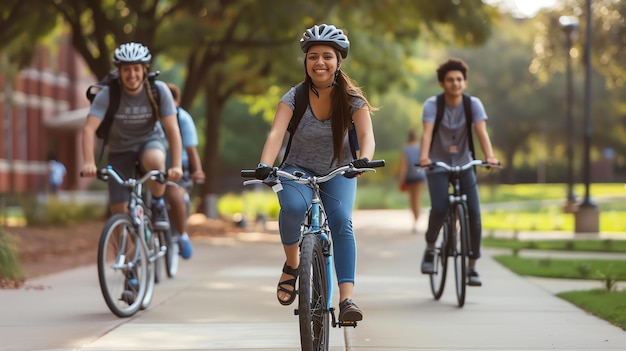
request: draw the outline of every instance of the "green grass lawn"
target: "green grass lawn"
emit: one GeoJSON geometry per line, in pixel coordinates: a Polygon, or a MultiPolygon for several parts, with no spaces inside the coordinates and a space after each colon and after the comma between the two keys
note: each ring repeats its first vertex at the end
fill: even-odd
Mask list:
{"type": "Polygon", "coordinates": [[[588,291],[576,291],[561,293],[556,295],[572,303],[580,308],[621,328],[626,331],[626,291],[610,292],[600,289],[588,291]]]}
{"type": "MultiPolygon", "coordinates": [[[[524,258],[512,255],[494,256],[495,260],[512,271],[520,275],[555,278],[582,279],[590,279],[597,280],[599,286],[604,287],[599,289],[565,292],[557,295],[582,309],[619,327],[626,330],[626,290],[618,291],[615,287],[617,282],[626,280],[626,261],[622,260],[565,259],[539,258],[524,258]]],[[[553,247],[547,242],[537,242],[536,248],[548,248],[553,247]]],[[[580,246],[587,247],[588,243],[580,246]]]]}
{"type": "Polygon", "coordinates": [[[514,272],[520,275],[552,278],[573,279],[591,279],[603,281],[611,279],[621,281],[626,281],[626,261],[622,260],[596,259],[555,259],[547,257],[545,258],[529,258],[510,255],[500,255],[493,258],[514,272]]]}
{"type": "MultiPolygon", "coordinates": [[[[581,251],[594,252],[622,252],[626,253],[626,240],[614,240],[610,239],[594,240],[593,239],[585,240],[580,239],[574,240],[570,239],[564,240],[521,240],[502,238],[484,237],[481,244],[486,247],[508,248],[517,250],[526,249],[549,250],[581,251]]],[[[626,239],[625,233],[624,239],[626,239]]]]}

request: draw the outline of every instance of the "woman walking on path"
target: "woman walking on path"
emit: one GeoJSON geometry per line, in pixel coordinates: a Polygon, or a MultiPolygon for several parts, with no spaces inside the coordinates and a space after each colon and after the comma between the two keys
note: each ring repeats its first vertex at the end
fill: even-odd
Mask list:
{"type": "Polygon", "coordinates": [[[399,188],[408,194],[410,207],[413,216],[412,233],[417,233],[417,223],[419,215],[421,195],[426,177],[424,168],[416,166],[420,160],[420,147],[415,130],[410,130],[408,134],[407,142],[402,149],[402,154],[400,162],[399,183],[399,188]]]}

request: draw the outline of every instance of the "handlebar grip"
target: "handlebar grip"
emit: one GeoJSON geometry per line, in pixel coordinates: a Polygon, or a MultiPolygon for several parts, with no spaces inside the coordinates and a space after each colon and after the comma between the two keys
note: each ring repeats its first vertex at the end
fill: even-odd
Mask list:
{"type": "Polygon", "coordinates": [[[256,178],[256,174],[255,170],[242,170],[241,173],[241,177],[246,178],[256,178]]]}
{"type": "Polygon", "coordinates": [[[385,160],[373,160],[368,162],[368,167],[373,168],[377,168],[386,166],[385,165],[385,160]]]}

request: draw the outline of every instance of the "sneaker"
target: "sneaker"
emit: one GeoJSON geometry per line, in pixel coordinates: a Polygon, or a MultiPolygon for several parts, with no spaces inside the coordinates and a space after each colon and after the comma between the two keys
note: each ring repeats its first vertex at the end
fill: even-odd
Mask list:
{"type": "Polygon", "coordinates": [[[467,274],[468,279],[468,283],[466,283],[470,286],[482,286],[482,283],[478,274],[475,268],[469,268],[467,274]]]}
{"type": "Polygon", "coordinates": [[[155,230],[165,230],[169,229],[169,223],[165,207],[164,201],[161,200],[153,201],[151,206],[153,226],[155,230]]]}
{"type": "Polygon", "coordinates": [[[339,315],[339,321],[352,322],[360,321],[364,318],[362,312],[356,304],[352,299],[344,299],[339,305],[340,310],[339,315]]]}
{"type": "Polygon", "coordinates": [[[125,289],[122,293],[120,299],[122,301],[126,302],[129,306],[133,304],[135,302],[138,282],[136,278],[135,278],[129,277],[131,278],[126,278],[125,285],[125,289]]]}
{"type": "Polygon", "coordinates": [[[184,259],[189,259],[192,255],[192,245],[189,237],[187,233],[185,233],[180,236],[178,240],[179,248],[179,253],[183,258],[184,259]]]}
{"type": "Polygon", "coordinates": [[[434,249],[426,249],[424,253],[423,259],[421,265],[421,272],[424,274],[434,274],[435,272],[435,257],[436,253],[434,249]]]}

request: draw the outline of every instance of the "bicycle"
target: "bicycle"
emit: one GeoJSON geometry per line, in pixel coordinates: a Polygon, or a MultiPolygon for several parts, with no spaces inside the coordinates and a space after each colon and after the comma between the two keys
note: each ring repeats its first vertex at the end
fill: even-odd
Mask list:
{"type": "Polygon", "coordinates": [[[463,307],[465,302],[467,279],[467,269],[469,258],[472,254],[471,249],[471,239],[469,233],[469,218],[467,204],[467,196],[461,193],[460,184],[460,177],[461,173],[475,166],[490,168],[491,164],[481,160],[474,160],[462,166],[451,166],[444,162],[438,162],[428,165],[428,169],[442,168],[449,172],[451,186],[449,196],[449,208],[447,217],[438,235],[435,244],[435,273],[430,274],[430,287],[435,300],[440,299],[444,290],[449,257],[453,257],[455,265],[455,283],[458,306],[463,307]]]}
{"type": "Polygon", "coordinates": [[[101,291],[107,305],[112,312],[119,317],[128,317],[133,315],[140,309],[148,309],[153,297],[155,284],[160,280],[160,267],[157,262],[166,255],[171,241],[169,231],[155,231],[152,226],[151,211],[142,197],[142,187],[147,180],[151,179],[166,184],[165,173],[157,170],[149,171],[139,179],[131,178],[124,180],[110,165],[98,171],[97,178],[103,181],[113,180],[126,187],[130,188],[130,195],[127,214],[115,214],[107,220],[101,234],[98,250],[98,274],[101,291]]]}
{"type": "MultiPolygon", "coordinates": [[[[335,317],[334,308],[332,302],[334,292],[332,250],[332,243],[326,213],[321,200],[319,184],[327,181],[338,175],[342,175],[348,171],[371,171],[375,172],[375,168],[385,166],[385,160],[375,160],[368,163],[369,168],[354,168],[351,164],[337,168],[323,176],[307,176],[299,171],[292,173],[282,171],[275,167],[269,177],[265,180],[256,179],[244,181],[244,185],[255,184],[264,182],[272,185],[275,191],[279,191],[281,180],[277,177],[283,177],[285,180],[307,185],[313,189],[313,196],[301,227],[301,233],[299,246],[300,254],[300,263],[298,269],[298,308],[294,310],[294,314],[299,316],[301,346],[304,351],[319,350],[329,350],[329,326],[336,327],[356,327],[357,322],[339,320],[335,317]]],[[[255,170],[241,170],[241,176],[245,178],[255,178],[255,170]]]]}

